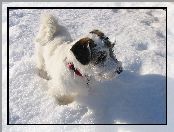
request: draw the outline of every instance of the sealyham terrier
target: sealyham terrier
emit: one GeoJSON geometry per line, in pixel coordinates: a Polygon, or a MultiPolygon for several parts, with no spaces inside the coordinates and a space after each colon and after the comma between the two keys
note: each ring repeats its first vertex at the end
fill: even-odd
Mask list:
{"type": "Polygon", "coordinates": [[[94,30],[90,32],[85,36],[80,38],[75,41],[73,41],[70,34],[65,27],[61,26],[53,15],[47,14],[41,15],[40,28],[38,34],[35,39],[35,49],[36,65],[39,72],[39,75],[47,79],[48,79],[48,85],[49,89],[48,91],[51,95],[55,96],[58,101],[59,105],[65,105],[71,103],[79,95],[87,95],[90,89],[95,87],[96,82],[104,80],[112,79],[123,71],[122,64],[121,62],[117,60],[113,52],[114,43],[111,43],[108,37],[102,32],[98,30],[94,30]]]}

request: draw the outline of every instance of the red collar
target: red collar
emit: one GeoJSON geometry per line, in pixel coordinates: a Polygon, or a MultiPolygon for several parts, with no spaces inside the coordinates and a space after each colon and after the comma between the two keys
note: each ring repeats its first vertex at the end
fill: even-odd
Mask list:
{"type": "Polygon", "coordinates": [[[76,68],[75,68],[73,63],[68,63],[67,66],[70,70],[73,70],[76,75],[83,77],[79,70],[76,68]]]}

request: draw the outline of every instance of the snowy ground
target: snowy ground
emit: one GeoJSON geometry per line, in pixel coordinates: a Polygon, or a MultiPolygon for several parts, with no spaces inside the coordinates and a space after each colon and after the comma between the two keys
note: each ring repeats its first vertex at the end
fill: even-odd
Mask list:
{"type": "MultiPolygon", "coordinates": [[[[166,122],[165,118],[165,105],[166,57],[166,26],[166,12],[160,9],[132,10],[113,10],[48,10],[58,17],[60,23],[67,27],[72,36],[73,39],[87,33],[92,29],[97,28],[101,30],[112,39],[116,37],[117,43],[115,46],[115,53],[119,60],[123,61],[124,72],[116,79],[107,82],[103,82],[99,88],[97,88],[96,93],[80,99],[67,106],[58,106],[51,97],[47,96],[47,81],[37,76],[35,66],[33,59],[33,51],[34,47],[33,38],[38,30],[39,20],[40,13],[44,10],[10,10],[9,29],[9,36],[10,40],[9,47],[10,66],[9,87],[10,117],[9,121],[14,124],[27,123],[32,123],[36,124],[43,123],[59,124],[70,123],[105,123],[109,124],[113,123],[132,124],[147,124],[156,123],[163,124],[166,122]]],[[[174,41],[172,37],[174,33],[172,29],[168,29],[169,45],[174,41]]],[[[169,60],[172,60],[174,57],[172,53],[173,45],[169,50],[169,60]]],[[[6,62],[3,60],[3,73],[6,74],[6,62]]],[[[3,88],[6,88],[6,79],[4,74],[3,83],[3,88]]],[[[124,127],[120,127],[120,129],[115,129],[123,132],[130,129],[125,129],[124,127]]],[[[3,50],[6,51],[5,42],[7,41],[3,38],[3,50]]],[[[2,20],[3,22],[3,26],[6,26],[5,15],[2,20]]],[[[172,74],[169,73],[170,78],[168,83],[172,83],[172,74]]],[[[5,91],[3,90],[4,96],[3,94],[4,103],[6,103],[5,91]]],[[[2,52],[2,56],[6,57],[6,52],[2,52]]],[[[7,32],[3,29],[3,36],[7,32]]],[[[169,64],[169,71],[173,66],[169,64]]],[[[2,122],[6,122],[5,116],[2,122]]],[[[169,12],[170,17],[174,15],[169,12]]],[[[49,130],[56,130],[56,129],[53,128],[49,130]]],[[[3,112],[7,109],[3,108],[3,112]]]]}

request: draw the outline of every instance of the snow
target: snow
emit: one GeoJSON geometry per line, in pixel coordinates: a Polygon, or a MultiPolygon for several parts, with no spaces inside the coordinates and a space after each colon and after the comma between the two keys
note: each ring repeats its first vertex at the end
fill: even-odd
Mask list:
{"type": "MultiPolygon", "coordinates": [[[[33,39],[38,31],[39,21],[39,17],[43,10],[11,10],[9,22],[9,36],[10,40],[9,47],[9,63],[10,61],[9,78],[9,123],[16,124],[74,124],[90,124],[103,123],[110,124],[114,123],[119,124],[165,124],[165,109],[166,63],[166,29],[165,25],[166,20],[165,11],[160,9],[131,10],[126,9],[122,10],[73,10],[61,10],[57,9],[53,10],[47,10],[55,15],[58,19],[59,23],[67,27],[73,39],[80,37],[95,28],[102,30],[112,41],[116,38],[115,53],[118,59],[122,61],[124,69],[123,73],[117,78],[111,81],[102,82],[95,92],[86,97],[79,97],[78,100],[66,106],[59,106],[54,99],[47,95],[47,81],[37,75],[33,56],[34,46],[33,39]]],[[[129,126],[119,126],[111,128],[106,126],[102,129],[98,126],[46,126],[39,126],[35,127],[29,126],[6,126],[6,99],[6,69],[7,62],[3,58],[2,65],[3,76],[2,80],[3,86],[2,96],[3,104],[3,131],[32,131],[79,131],[84,129],[87,131],[113,131],[124,132],[143,131],[153,129],[159,131],[169,130],[171,123],[169,119],[169,127],[161,129],[157,127],[145,129],[143,127],[129,126]]],[[[174,46],[172,46],[174,31],[172,27],[173,19],[168,22],[168,80],[168,99],[169,105],[172,101],[172,88],[173,78],[174,56],[173,54],[174,46]]],[[[3,37],[2,44],[2,55],[5,59],[7,55],[6,38],[6,14],[4,10],[2,19],[2,33],[3,37]]],[[[3,5],[3,9],[5,10],[6,6],[48,6],[48,4],[20,3],[8,3],[3,5]]],[[[173,4],[165,3],[168,8],[168,17],[174,17],[173,4]]],[[[136,6],[136,3],[114,3],[117,6],[136,6]]],[[[154,3],[144,3],[148,6],[164,6],[164,4],[154,3]]],[[[74,3],[61,3],[60,6],[72,6],[74,3]]],[[[169,106],[169,116],[174,117],[171,114],[173,107],[169,106]]],[[[95,3],[86,3],[86,5],[96,6],[95,3]]],[[[105,6],[112,6],[113,3],[107,3],[105,6]]],[[[49,3],[50,6],[55,6],[55,3],[49,3]]],[[[139,2],[139,6],[146,6],[141,4],[139,2]]],[[[79,6],[83,5],[81,2],[79,6]]],[[[98,3],[98,6],[102,4],[98,3]]]]}

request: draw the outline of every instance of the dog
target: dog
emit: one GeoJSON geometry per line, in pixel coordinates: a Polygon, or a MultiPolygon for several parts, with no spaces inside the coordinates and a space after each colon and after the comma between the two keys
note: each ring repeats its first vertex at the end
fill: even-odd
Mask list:
{"type": "Polygon", "coordinates": [[[48,86],[49,88],[48,93],[54,96],[58,101],[60,105],[66,105],[74,101],[77,96],[82,95],[88,95],[89,89],[95,87],[96,82],[99,82],[103,80],[107,80],[112,79],[122,72],[123,70],[121,61],[117,60],[113,52],[114,43],[112,43],[109,39],[102,31],[95,29],[88,33],[88,34],[73,41],[70,34],[65,27],[60,25],[54,16],[50,14],[45,14],[41,16],[40,27],[39,31],[35,39],[35,50],[36,66],[39,72],[40,76],[44,74],[44,78],[48,80],[48,86]]]}

